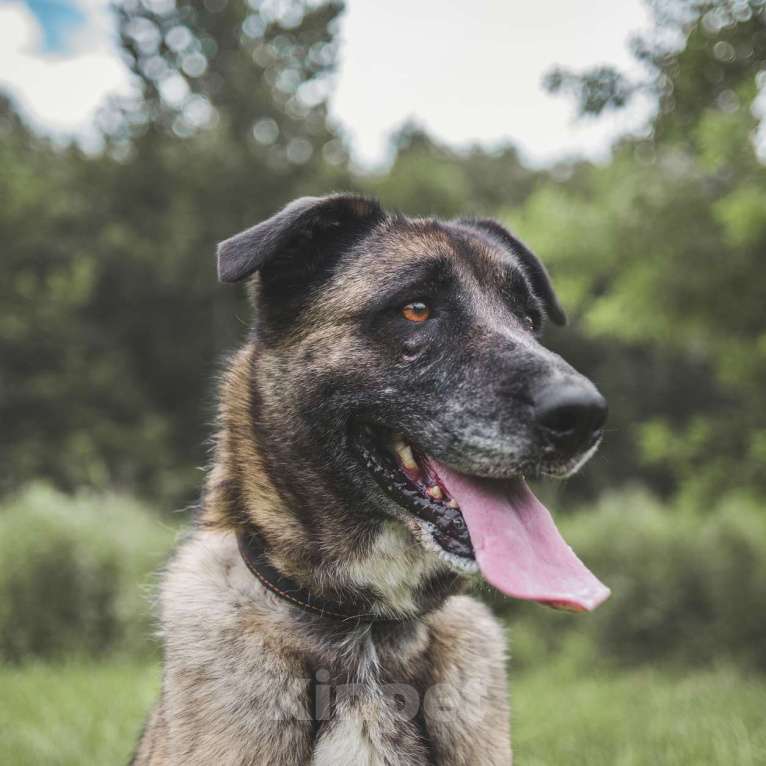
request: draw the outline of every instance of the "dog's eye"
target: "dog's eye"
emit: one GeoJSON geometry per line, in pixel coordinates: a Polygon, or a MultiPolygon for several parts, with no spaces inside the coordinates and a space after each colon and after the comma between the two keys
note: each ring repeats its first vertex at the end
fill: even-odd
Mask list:
{"type": "Polygon", "coordinates": [[[431,311],[428,305],[420,301],[416,301],[404,305],[401,310],[402,316],[407,320],[418,323],[426,321],[430,316],[431,311]]]}

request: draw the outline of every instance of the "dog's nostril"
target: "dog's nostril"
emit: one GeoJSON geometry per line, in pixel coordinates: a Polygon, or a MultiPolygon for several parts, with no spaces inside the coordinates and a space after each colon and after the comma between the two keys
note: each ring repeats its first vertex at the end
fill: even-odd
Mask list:
{"type": "Polygon", "coordinates": [[[543,411],[538,417],[538,421],[542,426],[558,433],[567,433],[575,429],[583,414],[579,406],[571,405],[565,406],[558,406],[552,409],[543,411]]]}
{"type": "Polygon", "coordinates": [[[605,399],[589,381],[568,381],[566,382],[547,386],[539,393],[535,400],[534,414],[536,423],[547,431],[549,435],[558,446],[575,449],[592,440],[594,436],[604,425],[607,414],[607,407],[605,399]]]}

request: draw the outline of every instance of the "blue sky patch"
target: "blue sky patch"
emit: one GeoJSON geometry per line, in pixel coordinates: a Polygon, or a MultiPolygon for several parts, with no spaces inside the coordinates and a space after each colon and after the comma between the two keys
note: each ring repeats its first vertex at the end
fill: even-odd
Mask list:
{"type": "Polygon", "coordinates": [[[78,28],[86,22],[86,16],[76,4],[70,0],[25,0],[26,4],[41,24],[44,34],[43,46],[45,51],[51,53],[64,53],[69,50],[71,38],[78,28]]]}

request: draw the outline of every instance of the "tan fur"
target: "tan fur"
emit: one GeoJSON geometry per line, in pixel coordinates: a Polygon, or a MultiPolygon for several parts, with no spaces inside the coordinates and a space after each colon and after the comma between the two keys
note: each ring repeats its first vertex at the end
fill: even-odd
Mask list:
{"type": "Polygon", "coordinates": [[[310,764],[317,766],[411,766],[425,764],[501,766],[511,763],[502,631],[486,607],[468,596],[452,596],[441,609],[424,619],[415,631],[378,649],[370,648],[369,628],[362,628],[343,643],[318,643],[301,630],[292,607],[263,589],[241,561],[233,534],[228,531],[198,530],[181,547],[166,574],[161,600],[165,663],[161,698],[151,715],[135,759],[135,766],[208,765],[222,766],[310,764]],[[313,748],[306,699],[306,659],[315,667],[331,667],[343,658],[363,692],[342,705],[313,748]],[[408,684],[427,662],[435,679],[421,702],[437,759],[428,761],[406,718],[401,718],[381,687],[378,667],[389,666],[400,684],[408,684]]]}
{"type": "Polygon", "coordinates": [[[503,632],[487,608],[468,596],[450,596],[440,609],[378,640],[375,626],[363,625],[323,638],[307,628],[306,614],[265,590],[247,568],[239,555],[225,492],[234,480],[240,483],[248,516],[269,532],[275,548],[283,554],[274,561],[293,578],[309,578],[315,588],[337,580],[360,586],[375,583],[394,611],[411,609],[411,591],[425,576],[445,568],[437,556],[421,549],[404,526],[392,521],[369,549],[339,539],[333,542],[346,564],[308,573],[290,553],[306,543],[305,530],[290,516],[267,477],[252,435],[250,382],[256,349],[249,344],[234,357],[222,383],[220,421],[214,463],[207,480],[201,524],[180,547],[166,570],[160,596],[161,628],[165,657],[161,697],[149,717],[133,761],[133,766],[266,766],[426,766],[430,764],[499,766],[511,763],[503,632]],[[333,718],[322,723],[317,739],[313,739],[307,681],[317,669],[343,684],[333,718]],[[427,748],[420,739],[411,707],[401,710],[390,692],[399,685],[416,701],[430,738],[427,748]],[[349,682],[354,686],[350,695],[342,692],[349,682]]]}

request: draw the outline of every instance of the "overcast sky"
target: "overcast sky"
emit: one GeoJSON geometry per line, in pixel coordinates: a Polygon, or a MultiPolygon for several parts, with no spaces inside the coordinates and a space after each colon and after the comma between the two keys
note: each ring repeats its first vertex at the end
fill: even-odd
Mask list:
{"type": "MultiPolygon", "coordinates": [[[[358,160],[370,164],[383,159],[389,134],[407,118],[415,119],[439,138],[460,146],[476,141],[488,144],[511,139],[530,161],[538,163],[577,153],[597,157],[605,155],[612,137],[642,122],[641,107],[627,113],[592,121],[575,122],[571,102],[545,93],[540,83],[545,72],[555,63],[576,68],[609,62],[631,71],[636,67],[627,50],[629,35],[648,26],[648,15],[641,0],[475,0],[459,2],[444,0],[350,0],[343,18],[341,60],[331,112],[351,138],[358,160]]],[[[27,116],[39,126],[56,133],[92,136],[93,112],[108,93],[129,90],[130,79],[117,54],[107,0],[0,0],[0,86],[13,94],[27,116]]]]}

